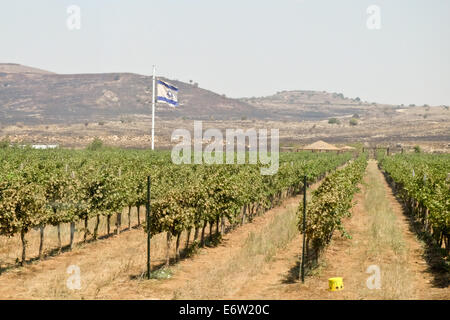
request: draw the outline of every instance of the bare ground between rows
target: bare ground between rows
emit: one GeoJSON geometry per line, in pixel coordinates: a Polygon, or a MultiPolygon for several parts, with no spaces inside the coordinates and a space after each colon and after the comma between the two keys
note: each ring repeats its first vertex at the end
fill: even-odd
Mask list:
{"type": "Polygon", "coordinates": [[[225,274],[226,281],[222,283],[212,283],[211,286],[207,287],[210,283],[208,275],[213,274],[223,266],[230,263],[237,252],[239,252],[244,243],[251,233],[257,233],[270,223],[275,216],[289,209],[296,209],[302,196],[297,196],[286,200],[281,206],[270,210],[263,215],[254,219],[252,223],[248,223],[225,235],[218,246],[202,249],[196,255],[173,266],[173,275],[170,279],[158,280],[139,280],[134,282],[116,283],[106,292],[104,297],[109,299],[114,298],[126,297],[136,299],[223,299],[221,292],[231,290],[238,288],[247,279],[242,279],[239,274],[225,274]]]}
{"type": "MultiPolygon", "coordinates": [[[[104,297],[109,299],[123,297],[154,299],[224,299],[226,295],[237,291],[241,286],[252,278],[248,273],[227,269],[223,270],[224,266],[233,266],[233,260],[240,252],[245,242],[251,234],[259,234],[264,227],[270,226],[275,217],[289,210],[296,210],[303,196],[299,195],[284,201],[281,206],[271,209],[263,215],[254,219],[252,223],[246,224],[224,236],[221,242],[217,247],[205,248],[191,258],[184,260],[172,267],[174,271],[173,277],[165,280],[141,280],[134,283],[127,282],[117,283],[106,292],[104,297]],[[222,277],[221,272],[225,272],[222,277]]],[[[317,182],[310,186],[308,190],[315,190],[321,182],[317,182]]]]}

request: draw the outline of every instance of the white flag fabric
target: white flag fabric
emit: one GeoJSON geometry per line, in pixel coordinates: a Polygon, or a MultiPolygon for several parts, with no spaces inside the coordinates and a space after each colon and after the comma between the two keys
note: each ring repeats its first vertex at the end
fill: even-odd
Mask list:
{"type": "Polygon", "coordinates": [[[172,106],[176,107],[179,105],[178,102],[178,88],[177,88],[170,84],[162,81],[161,80],[157,80],[157,101],[166,103],[172,106]]]}

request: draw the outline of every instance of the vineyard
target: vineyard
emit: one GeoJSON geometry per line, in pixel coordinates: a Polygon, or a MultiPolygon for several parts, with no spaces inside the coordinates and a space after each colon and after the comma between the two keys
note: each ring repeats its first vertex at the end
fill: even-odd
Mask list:
{"type": "Polygon", "coordinates": [[[171,152],[106,148],[79,150],[60,149],[44,150],[10,147],[0,149],[0,271],[4,286],[2,293],[5,297],[78,297],[77,293],[66,288],[66,266],[76,264],[83,274],[82,294],[92,298],[126,296],[145,298],[192,298],[305,297],[324,298],[320,290],[328,278],[343,275],[349,288],[357,288],[366,281],[365,268],[377,260],[382,271],[383,290],[375,295],[353,289],[345,291],[349,298],[360,297],[404,298],[422,295],[444,297],[448,296],[448,270],[445,266],[449,249],[449,156],[445,154],[406,153],[389,156],[381,152],[377,153],[378,163],[365,153],[287,152],[279,154],[279,169],[275,175],[261,175],[262,163],[250,164],[252,155],[245,153],[246,164],[178,165],[172,163],[171,152]],[[426,270],[421,247],[415,235],[406,233],[411,220],[437,249],[435,283],[426,270]],[[407,287],[412,276],[423,280],[415,282],[428,289],[407,287]],[[19,287],[15,273],[38,274],[21,278],[19,287]],[[143,272],[146,260],[151,265],[150,274],[143,272]],[[152,240],[150,246],[145,232],[149,232],[152,240]],[[150,176],[150,204],[147,183],[150,176]]]}
{"type": "MultiPolygon", "coordinates": [[[[343,226],[343,219],[350,216],[349,210],[352,206],[352,200],[354,193],[358,191],[357,185],[362,180],[367,164],[367,154],[361,154],[357,159],[344,168],[333,173],[327,176],[318,188],[313,193],[311,201],[307,206],[306,223],[306,228],[305,232],[306,238],[306,256],[309,264],[313,266],[317,265],[320,252],[329,244],[335,231],[339,231],[343,236],[350,237],[345,230],[343,226]]],[[[303,203],[299,204],[299,228],[302,232],[303,218],[301,213],[303,210],[303,203]]]]}
{"type": "Polygon", "coordinates": [[[379,153],[380,166],[386,173],[388,178],[397,194],[402,201],[409,214],[413,217],[415,221],[421,225],[422,232],[431,236],[434,243],[440,247],[445,247],[447,255],[450,251],[450,154],[435,155],[425,154],[400,154],[388,157],[379,153]]]}
{"type": "Polygon", "coordinates": [[[6,298],[34,297],[43,298],[117,298],[194,299],[217,298],[224,299],[259,298],[320,299],[338,296],[326,290],[327,279],[337,276],[344,277],[346,287],[340,294],[347,298],[368,298],[399,299],[415,297],[448,297],[448,264],[449,202],[449,155],[414,153],[389,156],[379,152],[376,161],[364,153],[287,152],[279,154],[279,169],[275,175],[261,175],[262,163],[250,164],[252,155],[245,153],[246,164],[178,165],[172,163],[171,152],[106,148],[79,150],[60,149],[42,150],[11,147],[0,149],[0,276],[2,280],[0,295],[6,298]],[[364,271],[373,264],[381,269],[382,290],[364,291],[368,274],[364,271]],[[72,290],[67,285],[69,266],[79,268],[82,276],[79,290],[72,290]],[[434,243],[421,243],[413,232],[413,224],[434,243]],[[430,247],[437,256],[429,262],[424,254],[430,247]],[[150,232],[151,244],[145,233],[150,232]],[[149,195],[147,181],[151,181],[149,195]]]}
{"type": "MultiPolygon", "coordinates": [[[[157,152],[109,149],[93,151],[85,150],[38,150],[14,148],[0,149],[0,235],[6,237],[21,236],[22,252],[19,263],[23,264],[27,258],[27,232],[37,228],[40,232],[39,258],[43,258],[45,246],[44,231],[47,226],[57,226],[59,250],[63,245],[60,232],[61,225],[70,224],[70,249],[74,244],[75,223],[84,222],[84,241],[97,239],[100,220],[105,218],[107,225],[107,234],[111,233],[110,218],[116,216],[116,234],[120,230],[123,209],[128,208],[128,224],[132,207],[138,210],[138,225],[141,224],[140,209],[147,202],[147,176],[151,176],[151,223],[145,221],[144,228],[150,227],[151,235],[167,232],[167,243],[169,247],[172,236],[177,238],[176,246],[177,259],[179,255],[179,236],[184,231],[188,230],[188,242],[192,229],[194,241],[204,242],[205,229],[209,226],[211,235],[214,225],[219,234],[224,232],[225,225],[237,226],[275,206],[287,197],[299,193],[303,187],[303,176],[306,175],[308,184],[316,181],[352,158],[352,154],[316,153],[280,153],[280,166],[276,175],[260,175],[260,165],[173,165],[168,152],[157,152]],[[92,233],[87,226],[90,219],[96,220],[92,233]]],[[[333,175],[335,183],[342,184],[338,177],[352,172],[361,161],[357,160],[341,174],[333,175]]],[[[353,186],[358,179],[350,177],[350,181],[353,186]]],[[[344,209],[340,207],[335,211],[339,213],[344,209]]],[[[339,192],[349,192],[348,188],[339,192]]],[[[170,261],[167,255],[166,264],[170,261]]]]}

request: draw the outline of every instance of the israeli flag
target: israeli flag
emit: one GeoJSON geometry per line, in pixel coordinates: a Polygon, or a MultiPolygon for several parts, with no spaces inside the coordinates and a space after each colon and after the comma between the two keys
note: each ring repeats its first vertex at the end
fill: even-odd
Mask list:
{"type": "Polygon", "coordinates": [[[167,83],[160,80],[157,80],[157,101],[166,103],[172,106],[176,107],[179,105],[178,102],[178,88],[175,87],[170,84],[167,83]]]}

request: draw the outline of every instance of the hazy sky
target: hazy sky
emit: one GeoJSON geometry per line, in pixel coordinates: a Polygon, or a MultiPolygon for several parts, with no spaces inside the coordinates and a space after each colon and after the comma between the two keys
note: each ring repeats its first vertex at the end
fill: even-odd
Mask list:
{"type": "Polygon", "coordinates": [[[157,65],[158,74],[183,81],[195,80],[202,87],[232,97],[244,97],[269,95],[281,90],[326,90],[365,100],[396,104],[411,104],[450,105],[450,0],[244,0],[94,0],[0,0],[0,62],[13,62],[61,73],[129,72],[150,75],[153,63],[157,65]],[[81,7],[81,29],[71,31],[66,27],[67,9],[71,4],[81,7]],[[378,5],[381,10],[381,30],[369,30],[365,24],[369,16],[366,11],[370,5],[378,5]]]}

